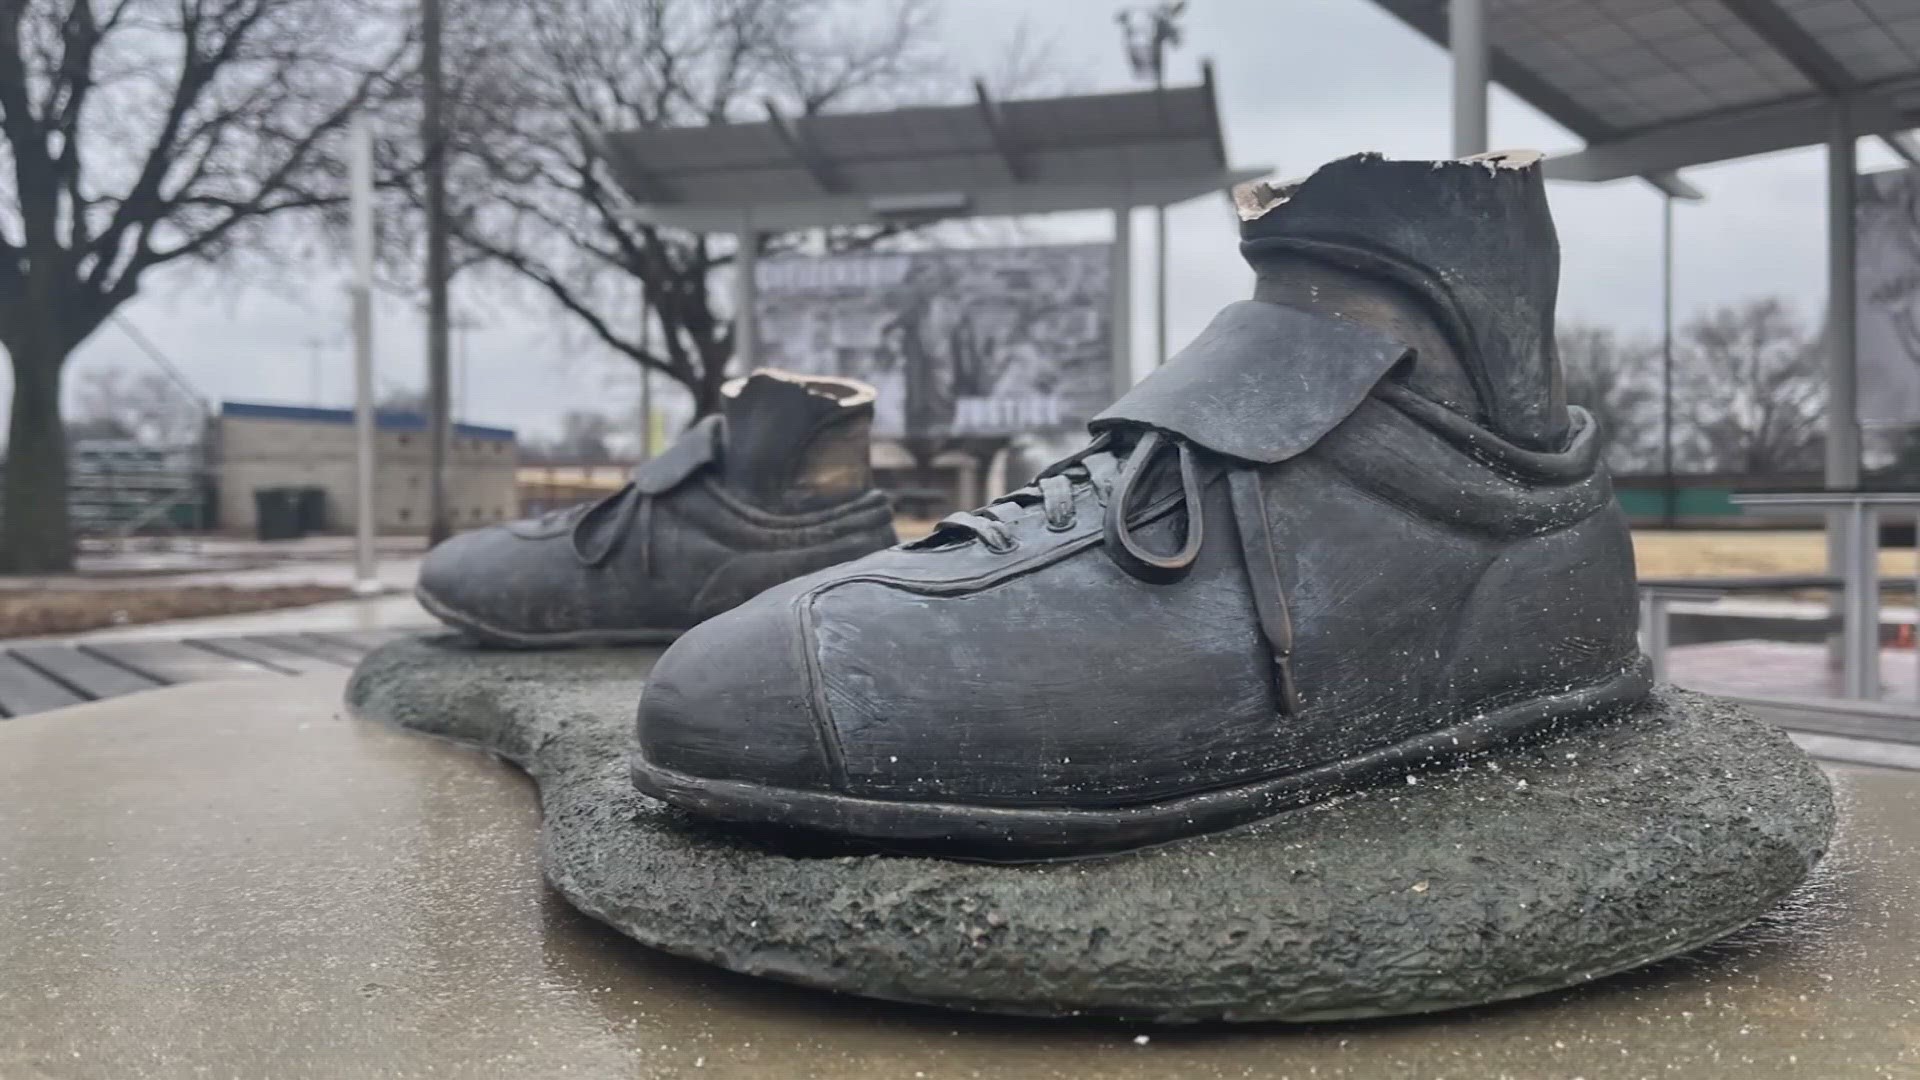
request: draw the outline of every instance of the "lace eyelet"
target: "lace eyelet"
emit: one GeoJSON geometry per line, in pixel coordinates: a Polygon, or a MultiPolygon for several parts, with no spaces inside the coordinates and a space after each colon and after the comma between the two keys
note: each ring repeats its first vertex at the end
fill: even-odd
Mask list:
{"type": "Polygon", "coordinates": [[[1018,547],[1018,539],[1010,538],[1003,544],[998,544],[982,537],[982,544],[993,554],[1002,555],[1009,553],[1018,547]]]}
{"type": "Polygon", "coordinates": [[[1046,527],[1048,531],[1056,533],[1062,533],[1072,530],[1076,524],[1076,519],[1070,518],[1060,523],[1056,523],[1050,519],[1047,520],[1046,527]]]}

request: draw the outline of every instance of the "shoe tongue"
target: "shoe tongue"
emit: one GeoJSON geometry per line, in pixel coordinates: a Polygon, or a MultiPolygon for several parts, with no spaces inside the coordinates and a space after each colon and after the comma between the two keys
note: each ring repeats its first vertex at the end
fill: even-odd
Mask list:
{"type": "Polygon", "coordinates": [[[661,454],[641,464],[633,473],[633,485],[641,494],[654,495],[663,494],[678,486],[694,473],[719,459],[723,427],[720,417],[710,416],[691,426],[661,454]]]}
{"type": "Polygon", "coordinates": [[[1088,423],[1090,430],[1125,432],[1145,427],[1169,432],[1215,453],[1259,464],[1277,463],[1304,452],[1342,422],[1408,353],[1408,346],[1385,333],[1339,320],[1260,301],[1243,301],[1225,307],[1195,341],[1088,423]]]}

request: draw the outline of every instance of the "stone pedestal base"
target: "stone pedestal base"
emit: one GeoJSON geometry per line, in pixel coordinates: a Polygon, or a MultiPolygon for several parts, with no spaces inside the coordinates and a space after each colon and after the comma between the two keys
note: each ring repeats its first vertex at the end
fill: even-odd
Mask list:
{"type": "Polygon", "coordinates": [[[1826,779],[1784,736],[1718,699],[1667,689],[1630,717],[1414,777],[1214,836],[1101,860],[1010,867],[897,856],[730,834],[635,793],[626,779],[632,720],[652,652],[513,653],[472,650],[449,638],[395,642],[367,657],[353,678],[347,701],[361,715],[489,748],[527,769],[542,790],[545,873],[572,903],[644,944],[751,974],[860,995],[992,1012],[1043,1015],[1095,1014],[1165,1021],[1305,1021],[1422,1012],[1503,1000],[1587,981],[1698,947],[1761,917],[1804,878],[1829,843],[1834,815],[1826,779]]]}

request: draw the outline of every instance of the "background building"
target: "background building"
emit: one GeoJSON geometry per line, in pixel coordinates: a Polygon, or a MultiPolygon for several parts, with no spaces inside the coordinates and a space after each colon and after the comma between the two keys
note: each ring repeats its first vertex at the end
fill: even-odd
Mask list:
{"type": "MultiPolygon", "coordinates": [[[[351,410],[226,402],[221,405],[212,456],[222,530],[251,531],[258,526],[254,492],[265,488],[316,487],[325,491],[325,526],[329,531],[355,528],[355,435],[351,410]]],[[[456,423],[449,453],[449,503],[456,530],[517,518],[516,472],[518,449],[514,430],[456,423]]],[[[419,413],[382,411],[377,418],[375,507],[377,530],[384,534],[424,532],[429,449],[425,421],[419,413]]]]}

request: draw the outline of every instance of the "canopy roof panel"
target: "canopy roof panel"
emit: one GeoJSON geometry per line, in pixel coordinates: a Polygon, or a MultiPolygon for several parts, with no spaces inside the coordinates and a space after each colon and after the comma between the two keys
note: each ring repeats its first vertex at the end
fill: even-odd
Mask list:
{"type": "MultiPolygon", "coordinates": [[[[1548,176],[1594,181],[1649,174],[1824,141],[1834,129],[1834,99],[1848,100],[1858,134],[1887,136],[1898,153],[1920,161],[1902,131],[1920,125],[1920,3],[1915,0],[1487,0],[1492,78],[1588,142],[1587,150],[1550,159],[1548,176]]],[[[1447,44],[1447,0],[1376,0],[1384,7],[1440,44],[1447,44]]]]}
{"type": "Polygon", "coordinates": [[[978,84],[973,104],[799,117],[781,115],[769,105],[767,121],[696,127],[623,131],[602,136],[602,151],[635,205],[636,217],[704,231],[796,228],[870,221],[1154,205],[1182,201],[1267,172],[1228,167],[1210,72],[1199,86],[1029,100],[994,101],[978,84]]]}

